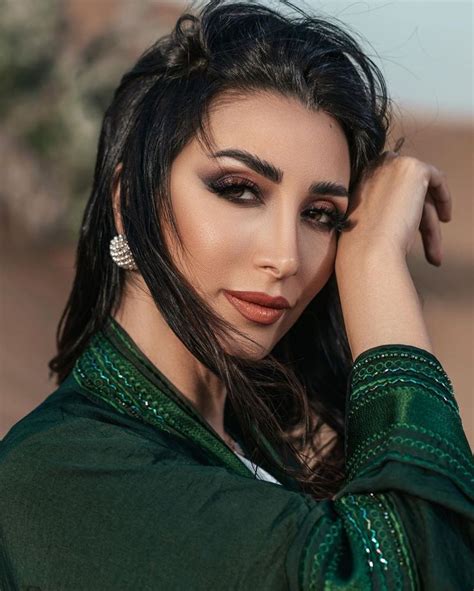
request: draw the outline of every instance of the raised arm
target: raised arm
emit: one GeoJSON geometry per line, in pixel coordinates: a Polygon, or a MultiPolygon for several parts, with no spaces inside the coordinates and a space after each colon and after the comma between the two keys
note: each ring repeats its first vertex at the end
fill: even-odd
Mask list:
{"type": "Polygon", "coordinates": [[[471,589],[474,583],[473,557],[474,477],[472,457],[462,426],[451,383],[439,361],[434,355],[418,297],[406,263],[406,257],[420,228],[427,261],[438,266],[442,258],[439,222],[451,219],[451,200],[444,176],[435,167],[388,152],[360,184],[355,194],[350,215],[351,228],[339,238],[336,271],[345,323],[354,362],[349,384],[346,421],[347,481],[331,508],[327,506],[306,540],[302,550],[300,585],[304,590],[331,589],[402,589],[451,590],[471,589]]]}
{"type": "Polygon", "coordinates": [[[416,159],[399,156],[388,151],[362,180],[351,199],[349,214],[350,228],[340,236],[336,260],[336,273],[347,334],[354,359],[365,350],[379,345],[399,343],[416,346],[432,352],[432,348],[417,294],[406,263],[406,257],[416,239],[417,231],[421,231],[427,261],[440,266],[442,257],[440,223],[451,220],[451,198],[444,174],[432,166],[416,159]]]}

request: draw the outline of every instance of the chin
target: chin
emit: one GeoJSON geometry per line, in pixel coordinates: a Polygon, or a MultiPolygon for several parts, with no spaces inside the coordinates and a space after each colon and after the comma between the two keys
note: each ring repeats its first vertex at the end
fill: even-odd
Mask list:
{"type": "Polygon", "coordinates": [[[255,340],[256,344],[244,340],[236,342],[235,337],[231,344],[224,344],[223,347],[226,352],[231,355],[243,359],[247,359],[257,361],[266,357],[275,345],[272,338],[272,341],[268,343],[261,343],[256,337],[248,336],[255,340]]]}

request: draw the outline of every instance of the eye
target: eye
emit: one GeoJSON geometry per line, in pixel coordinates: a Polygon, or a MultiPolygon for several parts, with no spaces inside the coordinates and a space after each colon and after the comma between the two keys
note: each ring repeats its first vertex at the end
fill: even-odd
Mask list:
{"type": "Polygon", "coordinates": [[[233,177],[228,177],[216,181],[214,180],[210,180],[206,181],[206,184],[211,191],[221,196],[230,201],[244,204],[246,203],[253,204],[261,202],[261,193],[259,187],[254,183],[248,179],[233,177]],[[255,196],[252,198],[244,198],[243,195],[247,192],[255,196]]]}
{"type": "Polygon", "coordinates": [[[346,214],[340,212],[337,208],[333,208],[329,206],[321,206],[319,207],[313,207],[305,211],[309,214],[309,223],[317,227],[322,227],[329,230],[334,228],[337,231],[341,231],[347,224],[346,214]]]}
{"type": "Polygon", "coordinates": [[[333,218],[334,212],[331,208],[319,207],[321,208],[311,208],[308,212],[311,220],[321,223],[327,224],[331,222],[333,218]]]}

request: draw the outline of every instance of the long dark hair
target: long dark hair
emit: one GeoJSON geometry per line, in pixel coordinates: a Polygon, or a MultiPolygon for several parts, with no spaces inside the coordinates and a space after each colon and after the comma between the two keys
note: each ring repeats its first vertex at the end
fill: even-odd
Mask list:
{"type": "Polygon", "coordinates": [[[226,416],[238,426],[254,461],[291,475],[300,483],[301,489],[316,498],[328,498],[338,490],[344,475],[345,400],[351,361],[334,274],[271,353],[261,360],[243,359],[226,353],[219,339],[234,329],[211,310],[173,263],[164,241],[163,222],[168,221],[180,245],[170,201],[170,170],[173,160],[194,136],[209,145],[213,144],[206,125],[210,105],[229,94],[268,90],[299,99],[307,108],[326,111],[340,123],[348,141],[351,163],[350,192],[369,163],[383,151],[389,124],[389,102],[382,74],[353,37],[336,22],[310,15],[286,0],[279,3],[296,14],[284,14],[258,3],[210,0],[196,13],[183,13],[172,32],[158,40],[123,77],[106,112],[100,136],[93,188],[84,215],[77,251],[76,273],[73,288],[57,329],[58,352],[48,365],[62,382],[94,333],[102,328],[119,304],[127,273],[115,265],[109,255],[109,241],[116,233],[111,197],[118,165],[123,165],[120,172],[121,210],[125,233],[138,268],[156,304],[173,331],[194,356],[222,380],[227,389],[226,416]],[[274,459],[265,441],[279,451],[280,460],[274,459]]]}

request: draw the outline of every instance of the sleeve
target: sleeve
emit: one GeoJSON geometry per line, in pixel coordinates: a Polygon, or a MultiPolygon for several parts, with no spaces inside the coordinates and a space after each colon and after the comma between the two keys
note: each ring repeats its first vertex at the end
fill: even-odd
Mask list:
{"type": "Polygon", "coordinates": [[[470,591],[474,588],[473,494],[474,472],[471,452],[464,433],[451,382],[436,357],[423,349],[406,345],[384,345],[363,352],[354,362],[349,381],[346,428],[347,479],[345,485],[332,503],[323,503],[309,531],[293,544],[287,558],[293,569],[298,565],[298,589],[306,591],[326,590],[419,589],[433,591],[470,591]]]}

